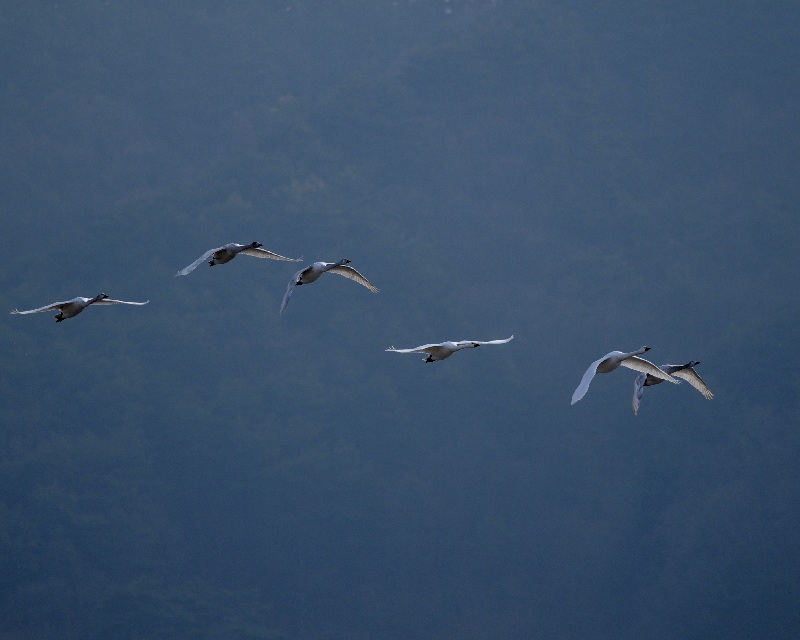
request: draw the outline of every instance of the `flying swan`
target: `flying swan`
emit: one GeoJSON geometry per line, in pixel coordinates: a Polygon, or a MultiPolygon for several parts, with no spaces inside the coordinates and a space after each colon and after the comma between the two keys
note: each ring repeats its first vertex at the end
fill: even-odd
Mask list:
{"type": "Polygon", "coordinates": [[[76,316],[89,306],[94,304],[99,305],[108,305],[121,304],[141,306],[147,304],[150,300],[143,302],[133,302],[111,299],[104,292],[92,298],[81,297],[77,297],[67,301],[54,303],[40,308],[30,310],[22,311],[15,309],[11,311],[11,314],[28,314],[48,311],[53,310],[59,310],[58,314],[54,316],[57,322],[76,316]]]}
{"type": "Polygon", "coordinates": [[[592,380],[596,373],[608,373],[622,366],[644,373],[650,374],[655,377],[675,383],[679,382],[652,363],[637,356],[651,349],[647,345],[629,353],[617,351],[612,351],[591,364],[583,376],[579,385],[573,394],[571,404],[573,405],[583,398],[587,391],[592,380]]]}
{"type": "Polygon", "coordinates": [[[187,275],[203,262],[208,260],[209,266],[228,263],[236,257],[240,253],[260,258],[298,262],[302,259],[294,259],[285,257],[262,248],[262,244],[258,242],[253,242],[247,245],[243,245],[235,243],[230,243],[217,248],[211,249],[206,252],[191,264],[176,273],[175,277],[187,275]]]}
{"type": "Polygon", "coordinates": [[[491,345],[504,344],[510,342],[514,337],[513,335],[507,339],[501,339],[489,341],[450,341],[434,344],[428,344],[409,349],[397,349],[393,347],[385,350],[389,352],[406,353],[426,353],[428,357],[424,358],[424,362],[431,362],[443,360],[449,357],[458,351],[467,348],[474,348],[485,345],[491,345]]]}
{"type": "Polygon", "coordinates": [[[312,283],[321,277],[321,275],[327,272],[338,274],[354,281],[364,286],[374,293],[378,292],[379,289],[372,284],[361,274],[353,268],[345,265],[351,262],[349,259],[343,259],[335,263],[319,262],[315,262],[294,274],[294,275],[288,286],[280,307],[281,315],[288,304],[291,297],[296,286],[312,283]]]}
{"type": "MultiPolygon", "coordinates": [[[[691,361],[682,365],[661,365],[660,369],[664,372],[687,381],[690,385],[699,391],[705,398],[709,400],[713,398],[713,394],[698,373],[695,371],[694,366],[700,364],[699,361],[691,361]]],[[[652,386],[661,383],[663,380],[650,374],[642,372],[636,379],[634,383],[634,392],[632,402],[634,413],[637,416],[645,386],[652,386]]]]}

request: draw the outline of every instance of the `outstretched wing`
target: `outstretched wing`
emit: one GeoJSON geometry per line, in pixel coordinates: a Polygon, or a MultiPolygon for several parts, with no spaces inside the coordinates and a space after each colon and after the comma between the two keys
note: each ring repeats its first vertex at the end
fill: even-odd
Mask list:
{"type": "Polygon", "coordinates": [[[674,378],[669,374],[663,371],[656,365],[644,359],[637,356],[631,356],[621,361],[621,365],[627,368],[635,370],[641,373],[646,373],[658,378],[672,382],[676,384],[680,382],[674,378]]]}
{"type": "Polygon", "coordinates": [[[254,248],[250,247],[241,251],[240,253],[259,258],[270,259],[285,261],[289,261],[298,262],[303,260],[301,259],[294,259],[282,256],[262,248],[254,248]]]}
{"type": "Polygon", "coordinates": [[[493,345],[504,344],[510,342],[514,337],[513,335],[507,339],[502,339],[487,341],[473,341],[482,346],[485,345],[493,345]]]}
{"type": "Polygon", "coordinates": [[[142,306],[148,304],[149,300],[143,302],[139,302],[125,301],[107,298],[96,301],[93,305],[107,305],[122,304],[142,306]]]}
{"type": "Polygon", "coordinates": [[[302,269],[295,274],[290,282],[287,287],[287,289],[282,301],[280,309],[280,313],[281,315],[288,304],[297,283],[303,272],[302,269]]]}
{"type": "Polygon", "coordinates": [[[206,261],[217,251],[224,248],[228,245],[223,245],[223,246],[211,249],[206,252],[200,257],[192,263],[186,267],[177,272],[174,277],[182,276],[186,276],[202,263],[206,261]]]}
{"type": "Polygon", "coordinates": [[[62,302],[58,302],[45,306],[36,309],[20,311],[15,309],[10,312],[12,314],[28,314],[42,312],[59,309],[72,303],[74,301],[64,301],[62,302]]]}
{"type": "Polygon", "coordinates": [[[444,350],[441,344],[428,344],[417,347],[408,349],[398,349],[391,347],[385,351],[401,353],[427,353],[432,355],[436,355],[439,352],[444,350]]]}
{"type": "Polygon", "coordinates": [[[632,406],[635,415],[638,415],[639,408],[644,389],[644,384],[647,378],[647,373],[641,373],[634,381],[634,392],[632,400],[632,406]]]}
{"type": "Polygon", "coordinates": [[[673,375],[686,381],[703,395],[707,399],[713,399],[713,394],[703,380],[692,367],[689,367],[675,372],[673,375]]]}
{"type": "Polygon", "coordinates": [[[354,281],[364,286],[374,293],[378,292],[380,290],[371,283],[361,274],[354,268],[344,265],[338,265],[330,269],[329,272],[338,274],[354,281]]]}
{"type": "Polygon", "coordinates": [[[586,393],[593,378],[595,376],[598,365],[608,357],[604,356],[591,364],[584,374],[579,385],[574,392],[572,398],[571,405],[573,405],[583,398],[586,393]]]}

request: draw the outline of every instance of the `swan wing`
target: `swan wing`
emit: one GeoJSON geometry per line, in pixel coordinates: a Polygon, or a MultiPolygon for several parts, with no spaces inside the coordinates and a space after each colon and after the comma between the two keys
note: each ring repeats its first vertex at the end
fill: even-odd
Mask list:
{"type": "Polygon", "coordinates": [[[641,373],[634,381],[634,391],[632,401],[633,412],[637,416],[644,390],[644,384],[647,378],[647,373],[641,373]]]}
{"type": "Polygon", "coordinates": [[[228,245],[223,245],[223,246],[211,249],[206,252],[191,264],[177,272],[174,277],[182,276],[186,276],[202,263],[208,260],[215,252],[225,248],[228,245]]]}
{"type": "Polygon", "coordinates": [[[673,375],[682,379],[689,383],[693,387],[699,391],[706,399],[713,399],[713,394],[706,384],[696,371],[692,367],[688,367],[674,372],[673,375]]]}
{"type": "Polygon", "coordinates": [[[387,351],[401,353],[427,353],[433,355],[445,351],[444,346],[440,343],[435,344],[428,344],[413,348],[405,349],[397,349],[393,347],[385,350],[387,351]]]}
{"type": "Polygon", "coordinates": [[[250,247],[243,250],[240,253],[258,258],[280,260],[278,261],[289,261],[298,262],[303,260],[301,259],[296,259],[285,257],[262,248],[254,248],[250,247]]]}
{"type": "Polygon", "coordinates": [[[299,270],[293,277],[288,286],[282,301],[280,309],[280,313],[281,315],[289,302],[297,283],[299,280],[304,270],[299,270]]]}
{"type": "Polygon", "coordinates": [[[105,298],[97,301],[92,304],[99,305],[108,305],[121,304],[141,306],[148,304],[149,300],[143,302],[125,301],[114,299],[109,298],[105,298]]]}
{"type": "Polygon", "coordinates": [[[374,293],[378,292],[380,290],[371,283],[361,274],[354,268],[344,265],[337,265],[328,270],[331,272],[343,276],[356,282],[364,286],[374,293]]]}
{"type": "Polygon", "coordinates": [[[66,301],[53,303],[36,309],[22,311],[15,309],[10,312],[12,314],[28,314],[42,312],[59,309],[59,310],[66,306],[76,301],[71,299],[70,301],[66,301]]]}
{"type": "Polygon", "coordinates": [[[641,373],[646,373],[658,378],[672,382],[677,384],[679,381],[674,378],[669,374],[663,371],[656,365],[644,359],[637,356],[630,356],[621,361],[621,366],[635,370],[641,373]]]}
{"type": "Polygon", "coordinates": [[[511,341],[514,337],[513,335],[507,339],[502,339],[487,341],[473,341],[482,346],[485,345],[492,345],[505,344],[511,341]]]}
{"type": "Polygon", "coordinates": [[[584,374],[579,385],[574,392],[572,398],[571,405],[573,405],[583,398],[586,393],[593,378],[595,376],[598,365],[605,360],[609,356],[604,356],[591,364],[584,374]]]}

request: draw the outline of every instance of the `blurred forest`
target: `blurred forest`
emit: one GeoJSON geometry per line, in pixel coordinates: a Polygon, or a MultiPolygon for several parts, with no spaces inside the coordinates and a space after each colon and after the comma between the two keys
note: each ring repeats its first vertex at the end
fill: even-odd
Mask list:
{"type": "Polygon", "coordinates": [[[0,639],[189,638],[796,638],[800,633],[800,376],[791,359],[799,352],[800,5],[783,1],[721,3],[476,0],[309,0],[142,3],[94,0],[20,3],[0,0],[0,247],[6,260],[0,283],[7,310],[0,327],[0,639]],[[656,364],[695,360],[716,397],[709,403],[687,385],[647,388],[638,417],[631,411],[634,371],[597,376],[584,400],[570,408],[570,397],[588,364],[610,350],[631,351],[644,343],[656,364]],[[298,290],[282,317],[279,302],[297,265],[241,257],[227,265],[172,277],[210,247],[255,241],[280,254],[330,262],[345,257],[382,290],[377,295],[333,275],[298,290]],[[145,307],[98,307],[56,326],[50,315],[10,316],[8,312],[104,291],[114,298],[152,301],[145,307]],[[383,350],[445,340],[506,338],[508,345],[466,351],[434,365],[383,350]]]}

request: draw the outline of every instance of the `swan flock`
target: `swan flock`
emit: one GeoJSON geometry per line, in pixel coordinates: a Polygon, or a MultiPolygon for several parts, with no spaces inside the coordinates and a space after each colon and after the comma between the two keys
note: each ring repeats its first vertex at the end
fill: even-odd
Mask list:
{"type": "MultiPolygon", "coordinates": [[[[596,374],[612,372],[622,366],[640,373],[634,382],[634,392],[632,402],[634,414],[638,414],[645,386],[654,386],[665,381],[677,384],[681,378],[696,389],[707,399],[711,399],[713,394],[694,368],[700,362],[692,361],[682,365],[666,365],[658,366],[639,356],[651,349],[647,346],[630,352],[612,351],[593,362],[587,369],[572,396],[571,405],[575,404],[583,398],[596,374]]],[[[289,282],[281,303],[279,314],[283,314],[296,288],[316,282],[324,273],[332,273],[349,279],[376,293],[380,290],[357,270],[349,265],[351,260],[345,258],[335,262],[315,262],[296,272],[289,282]]],[[[303,258],[290,258],[265,249],[259,241],[246,244],[230,243],[208,250],[193,262],[176,273],[175,277],[186,276],[196,269],[200,264],[207,261],[210,266],[227,264],[241,254],[259,258],[288,262],[299,262],[303,258]]],[[[144,306],[150,301],[137,302],[113,299],[103,292],[93,297],[78,297],[28,310],[12,309],[11,314],[23,315],[56,310],[55,321],[59,322],[77,316],[90,306],[123,305],[144,306]]],[[[386,352],[426,354],[423,360],[427,363],[445,360],[459,351],[487,345],[507,344],[513,339],[513,335],[508,338],[486,341],[464,340],[426,344],[412,348],[398,349],[392,346],[386,352]]]]}

